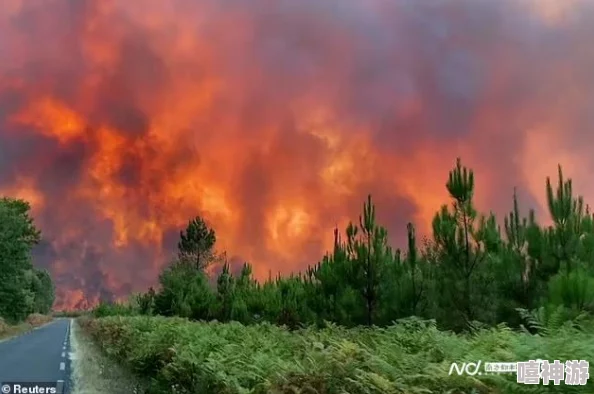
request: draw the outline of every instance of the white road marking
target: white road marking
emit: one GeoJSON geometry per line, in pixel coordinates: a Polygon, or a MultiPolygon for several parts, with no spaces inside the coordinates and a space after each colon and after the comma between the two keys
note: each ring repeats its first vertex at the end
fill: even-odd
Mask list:
{"type": "Polygon", "coordinates": [[[64,371],[65,369],[65,362],[61,362],[60,365],[60,371],[64,371]]]}
{"type": "Polygon", "coordinates": [[[62,358],[66,357],[65,356],[65,352],[62,352],[61,355],[62,358]]]}
{"type": "Polygon", "coordinates": [[[67,343],[69,336],[69,332],[71,321],[70,319],[68,326],[66,327],[65,338],[64,336],[64,341],[63,345],[66,346],[67,344],[67,343]]]}

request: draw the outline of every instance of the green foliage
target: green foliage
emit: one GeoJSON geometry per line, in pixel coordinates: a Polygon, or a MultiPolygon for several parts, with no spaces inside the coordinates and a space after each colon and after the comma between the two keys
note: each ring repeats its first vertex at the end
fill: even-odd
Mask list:
{"type": "Polygon", "coordinates": [[[0,316],[0,340],[24,333],[48,323],[54,318],[50,315],[44,315],[36,313],[31,314],[23,321],[16,324],[9,324],[3,320],[0,316]]]}
{"type": "Polygon", "coordinates": [[[174,392],[235,393],[387,393],[414,392],[437,393],[592,392],[593,387],[521,386],[503,376],[486,376],[481,379],[445,376],[450,362],[483,360],[514,361],[539,358],[548,360],[589,359],[594,352],[592,337],[594,322],[594,217],[559,169],[557,188],[547,179],[546,190],[552,226],[539,225],[532,210],[523,217],[515,190],[511,212],[503,219],[503,232],[493,213],[479,213],[474,204],[475,174],[458,159],[445,184],[452,202],[441,207],[432,221],[432,237],[418,242],[414,226],[408,223],[406,251],[389,246],[387,230],[377,223],[372,197],[368,196],[358,223],[349,223],[343,234],[335,228],[333,250],[304,272],[257,282],[248,263],[235,273],[225,260],[218,278],[209,278],[205,267],[216,260],[214,232],[199,218],[192,220],[181,237],[179,258],[160,274],[158,291],[138,296],[131,305],[100,305],[95,316],[153,314],[171,317],[108,319],[88,322],[88,329],[106,350],[143,374],[155,377],[155,393],[175,385],[174,392]],[[198,324],[189,320],[212,321],[198,324]]]}
{"type": "Polygon", "coordinates": [[[150,315],[154,312],[155,304],[155,299],[156,295],[155,290],[151,287],[147,293],[141,293],[136,295],[136,303],[138,306],[139,313],[145,315],[150,315]]]}
{"type": "Polygon", "coordinates": [[[202,319],[208,319],[210,316],[210,308],[215,297],[213,292],[208,283],[208,279],[206,275],[201,269],[197,269],[195,265],[182,261],[178,261],[168,267],[161,275],[159,279],[162,288],[159,293],[155,295],[155,309],[156,313],[168,316],[178,316],[192,318],[197,320],[202,319]]]}
{"type": "Polygon", "coordinates": [[[186,317],[196,320],[238,321],[247,324],[265,321],[293,328],[311,324],[323,326],[330,322],[351,327],[359,325],[387,326],[397,319],[413,316],[435,319],[441,328],[464,331],[480,322],[493,326],[502,322],[517,328],[526,320],[517,310],[554,310],[562,304],[568,319],[594,310],[594,219],[580,197],[574,196],[571,181],[564,178],[560,167],[558,186],[554,188],[549,178],[545,183],[553,226],[546,227],[538,225],[533,211],[522,217],[517,194],[514,189],[511,212],[503,219],[503,233],[494,215],[479,213],[474,206],[475,174],[458,159],[448,178],[446,185],[452,204],[443,206],[434,216],[432,237],[419,243],[412,222],[407,225],[408,243],[405,251],[390,248],[386,229],[377,223],[375,206],[369,195],[357,223],[349,223],[343,234],[335,228],[333,250],[301,274],[267,279],[262,284],[254,281],[250,264],[245,264],[239,273],[234,273],[225,260],[217,280],[208,278],[206,267],[220,257],[215,252],[216,235],[199,216],[190,221],[180,240],[178,259],[165,269],[159,278],[160,290],[137,296],[139,313],[186,317]]]}
{"type": "Polygon", "coordinates": [[[359,295],[364,313],[365,323],[370,326],[374,324],[380,299],[381,279],[387,268],[393,261],[392,251],[387,242],[387,230],[376,224],[375,207],[372,202],[372,198],[369,196],[363,208],[363,214],[359,219],[359,226],[357,227],[351,223],[347,228],[347,240],[346,247],[348,259],[347,274],[343,279],[350,279],[350,287],[359,295]]]}
{"type": "Polygon", "coordinates": [[[568,273],[564,272],[559,273],[552,277],[549,283],[548,301],[553,305],[562,305],[578,311],[585,311],[594,312],[594,277],[590,276],[583,268],[579,267],[577,269],[568,273]]]}
{"type": "Polygon", "coordinates": [[[100,304],[93,309],[92,315],[97,318],[111,316],[132,316],[140,314],[138,310],[134,305],[126,304],[127,303],[107,302],[104,301],[99,303],[100,304]]]}
{"type": "Polygon", "coordinates": [[[29,213],[30,207],[26,201],[4,197],[0,199],[0,317],[12,323],[23,321],[29,314],[36,313],[45,314],[49,312],[54,300],[54,289],[52,281],[47,271],[34,268],[31,261],[31,249],[41,240],[41,234],[36,228],[29,213]]]}
{"type": "Polygon", "coordinates": [[[60,311],[53,311],[51,315],[55,318],[76,318],[89,315],[92,311],[84,310],[64,310],[60,311]]]}
{"type": "Polygon", "coordinates": [[[178,250],[179,260],[187,262],[194,265],[198,269],[203,269],[210,265],[215,257],[214,248],[216,241],[216,236],[214,230],[208,227],[205,221],[201,217],[197,217],[189,222],[185,231],[180,233],[180,240],[178,244],[178,250]]]}
{"type": "Polygon", "coordinates": [[[43,269],[34,269],[34,275],[32,282],[32,291],[34,294],[34,306],[33,308],[36,313],[47,314],[51,311],[55,298],[55,289],[50,275],[48,271],[43,269]]]}
{"type": "Polygon", "coordinates": [[[493,318],[492,302],[494,269],[499,262],[494,256],[499,250],[502,242],[499,230],[493,215],[486,216],[478,214],[473,204],[474,188],[474,173],[462,165],[458,158],[456,166],[450,173],[447,188],[453,201],[451,208],[444,205],[433,220],[433,238],[428,255],[429,261],[439,279],[435,283],[435,294],[441,295],[436,298],[438,309],[434,314],[449,328],[462,329],[475,320],[492,322],[493,318]]]}
{"type": "Polygon", "coordinates": [[[145,317],[110,317],[81,320],[82,327],[100,344],[104,351],[151,381],[151,393],[318,393],[322,394],[345,393],[357,394],[424,393],[591,393],[594,388],[592,379],[587,386],[533,386],[516,384],[514,374],[506,374],[476,377],[448,375],[451,362],[498,360],[504,362],[533,359],[588,359],[594,352],[594,336],[571,327],[561,327],[550,336],[545,337],[516,332],[504,327],[478,330],[468,337],[438,330],[434,322],[408,318],[385,328],[366,328],[348,329],[332,326],[322,329],[307,328],[291,331],[268,324],[245,326],[238,323],[195,323],[179,318],[145,317]]]}

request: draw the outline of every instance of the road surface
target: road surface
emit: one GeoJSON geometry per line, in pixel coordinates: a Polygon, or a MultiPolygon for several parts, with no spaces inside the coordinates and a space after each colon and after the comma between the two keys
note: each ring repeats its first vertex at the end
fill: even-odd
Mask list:
{"type": "Polygon", "coordinates": [[[26,382],[36,382],[51,383],[58,391],[49,391],[49,393],[67,393],[69,384],[70,368],[68,357],[70,346],[70,319],[58,319],[50,323],[21,336],[0,342],[0,393],[12,394],[15,390],[13,385],[10,392],[3,386],[7,383],[26,382]]]}

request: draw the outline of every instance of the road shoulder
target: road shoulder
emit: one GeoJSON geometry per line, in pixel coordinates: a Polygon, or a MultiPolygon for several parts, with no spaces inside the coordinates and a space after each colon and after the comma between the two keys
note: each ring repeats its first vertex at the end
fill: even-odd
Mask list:
{"type": "Polygon", "coordinates": [[[0,343],[15,339],[23,335],[25,335],[37,329],[41,328],[54,322],[56,319],[51,319],[43,321],[35,322],[37,321],[30,322],[28,321],[20,323],[16,325],[8,325],[0,321],[0,343]]]}
{"type": "Polygon", "coordinates": [[[71,389],[71,394],[119,394],[140,393],[144,392],[143,385],[130,373],[123,368],[119,366],[103,354],[96,344],[88,337],[80,327],[75,319],[71,325],[70,335],[71,389]]]}

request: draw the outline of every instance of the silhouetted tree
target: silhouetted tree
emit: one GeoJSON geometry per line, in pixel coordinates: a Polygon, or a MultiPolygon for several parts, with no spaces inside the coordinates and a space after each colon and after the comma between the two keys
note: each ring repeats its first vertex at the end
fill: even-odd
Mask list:
{"type": "Polygon", "coordinates": [[[215,231],[207,226],[204,220],[200,217],[196,217],[188,223],[185,231],[180,232],[180,239],[178,243],[178,257],[180,261],[188,262],[192,264],[198,269],[202,270],[212,263],[215,258],[215,252],[214,248],[216,243],[216,238],[215,231]]]}
{"type": "MultiPolygon", "coordinates": [[[[413,315],[436,319],[440,326],[458,330],[467,329],[478,321],[489,324],[504,322],[516,326],[537,315],[545,321],[569,320],[588,312],[594,312],[594,218],[581,198],[573,195],[571,180],[565,180],[559,168],[559,184],[555,190],[547,178],[546,189],[553,226],[545,227],[538,224],[532,209],[526,217],[521,216],[518,197],[514,190],[512,210],[504,219],[502,232],[493,213],[479,215],[474,206],[474,173],[458,160],[445,185],[453,202],[439,209],[432,223],[432,236],[419,244],[413,223],[407,224],[407,247],[404,253],[389,246],[387,230],[376,223],[375,207],[369,195],[357,224],[349,223],[345,230],[346,238],[342,240],[339,229],[335,229],[333,249],[303,273],[272,277],[262,283],[254,280],[251,265],[245,263],[238,275],[233,275],[226,261],[214,285],[207,278],[204,268],[218,259],[214,250],[216,235],[200,218],[193,219],[180,237],[178,261],[165,268],[159,278],[161,289],[153,296],[147,295],[139,305],[140,311],[147,311],[148,299],[154,298],[154,311],[160,314],[201,319],[235,320],[248,324],[266,321],[295,328],[308,324],[322,325],[331,322],[347,326],[364,325],[387,325],[398,319],[413,315]]],[[[28,287],[26,271],[31,269],[23,259],[20,272],[22,276],[19,289],[35,289],[40,285],[34,279],[28,287]]],[[[19,294],[22,310],[29,303],[26,291],[19,294]]],[[[7,214],[5,206],[6,225],[16,218],[7,214]]],[[[127,314],[125,309],[110,308],[127,314]]],[[[7,270],[15,269],[12,262],[7,270]]]]}
{"type": "Polygon", "coordinates": [[[217,279],[217,304],[218,308],[217,313],[217,317],[222,321],[229,321],[232,317],[234,298],[234,279],[230,272],[229,265],[226,261],[222,270],[217,279]]]}
{"type": "Polygon", "coordinates": [[[359,219],[359,226],[350,223],[347,229],[347,251],[350,261],[350,270],[349,275],[353,289],[361,295],[364,301],[365,321],[366,325],[372,325],[376,316],[377,308],[380,295],[380,281],[387,265],[394,260],[391,248],[387,245],[387,233],[386,229],[376,224],[375,209],[370,194],[363,208],[363,214],[359,219]]]}

